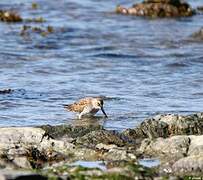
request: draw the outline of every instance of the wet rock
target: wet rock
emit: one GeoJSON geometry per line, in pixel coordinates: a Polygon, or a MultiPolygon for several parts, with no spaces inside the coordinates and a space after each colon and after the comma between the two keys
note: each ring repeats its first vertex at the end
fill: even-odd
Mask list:
{"type": "Polygon", "coordinates": [[[0,21],[9,22],[22,22],[23,19],[22,19],[20,15],[15,12],[6,10],[0,10],[0,21]]]}
{"type": "Polygon", "coordinates": [[[42,23],[47,21],[42,17],[38,17],[36,18],[30,18],[24,19],[24,22],[30,22],[28,23],[32,22],[37,23],[42,23]]]}
{"type": "Polygon", "coordinates": [[[137,128],[133,129],[129,129],[125,130],[122,134],[130,140],[133,141],[137,139],[162,137],[164,138],[169,137],[173,135],[198,135],[203,134],[203,113],[199,113],[195,114],[185,116],[171,114],[165,115],[158,115],[154,117],[147,119],[140,124],[137,128]]]}
{"type": "Polygon", "coordinates": [[[93,131],[83,136],[76,139],[76,144],[80,144],[87,147],[94,148],[96,145],[101,143],[109,145],[112,144],[119,146],[123,146],[124,144],[124,142],[115,131],[99,130],[97,131],[93,131]]]}
{"type": "Polygon", "coordinates": [[[20,35],[23,36],[31,36],[29,35],[36,33],[34,34],[38,34],[42,36],[46,36],[50,34],[55,32],[53,27],[51,26],[47,26],[46,28],[36,27],[35,27],[24,25],[21,30],[20,35]]]}
{"type": "Polygon", "coordinates": [[[0,94],[8,94],[13,92],[13,90],[11,89],[2,89],[4,90],[0,90],[0,94]]]}
{"type": "Polygon", "coordinates": [[[35,2],[33,2],[32,5],[32,9],[38,9],[39,8],[39,4],[38,4],[35,2]]]}
{"type": "Polygon", "coordinates": [[[192,38],[196,39],[194,40],[198,40],[202,41],[203,39],[203,29],[202,27],[199,31],[192,34],[192,38]]]}
{"type": "Polygon", "coordinates": [[[145,0],[144,2],[136,4],[129,8],[121,7],[123,6],[117,6],[116,11],[117,13],[124,14],[134,15],[139,16],[158,17],[174,17],[191,16],[195,13],[192,9],[188,3],[180,1],[181,0],[145,0]]]}
{"type": "Polygon", "coordinates": [[[203,6],[198,6],[197,9],[198,11],[203,12],[203,6]]]}
{"type": "Polygon", "coordinates": [[[73,139],[81,137],[93,131],[95,131],[103,129],[103,127],[99,125],[95,125],[81,126],[63,125],[53,126],[48,125],[45,125],[38,127],[41,128],[51,137],[57,139],[70,139],[74,140],[73,139]]]}
{"type": "MultiPolygon", "coordinates": [[[[128,129],[124,131],[123,132],[122,134],[127,137],[130,141],[134,142],[134,140],[139,139],[150,138],[163,137],[167,137],[169,136],[168,129],[168,125],[166,123],[157,121],[153,119],[148,119],[150,120],[146,120],[140,124],[137,128],[133,129],[128,129]]],[[[140,140],[139,141],[140,143],[140,140]]]]}

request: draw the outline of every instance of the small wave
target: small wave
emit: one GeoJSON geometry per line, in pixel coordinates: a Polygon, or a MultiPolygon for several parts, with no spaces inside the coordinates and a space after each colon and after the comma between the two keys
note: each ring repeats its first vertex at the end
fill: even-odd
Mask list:
{"type": "Polygon", "coordinates": [[[116,58],[136,58],[139,56],[133,55],[120,54],[118,53],[119,54],[115,53],[101,53],[93,55],[90,57],[101,57],[116,58]]]}
{"type": "Polygon", "coordinates": [[[176,63],[172,63],[165,65],[168,67],[175,68],[185,67],[189,66],[185,63],[179,62],[174,62],[176,63]]]}

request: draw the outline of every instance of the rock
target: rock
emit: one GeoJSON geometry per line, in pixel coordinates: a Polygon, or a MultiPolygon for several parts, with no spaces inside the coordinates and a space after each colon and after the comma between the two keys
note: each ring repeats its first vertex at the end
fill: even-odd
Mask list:
{"type": "Polygon", "coordinates": [[[191,37],[195,40],[197,40],[202,41],[203,39],[203,28],[202,28],[197,32],[193,33],[191,37]]]}
{"type": "Polygon", "coordinates": [[[19,168],[16,164],[9,160],[3,157],[1,157],[0,160],[0,169],[6,169],[4,168],[9,169],[18,169],[19,168]]]}
{"type": "Polygon", "coordinates": [[[43,135],[45,131],[39,128],[25,127],[12,127],[10,128],[0,128],[0,154],[1,158],[20,167],[20,166],[30,168],[28,167],[36,168],[42,167],[46,162],[59,161],[61,161],[67,158],[68,158],[68,153],[72,152],[74,148],[74,145],[70,143],[62,141],[50,139],[42,139],[43,135]],[[19,158],[20,159],[24,160],[24,162],[18,162],[19,158]],[[30,163],[31,166],[27,166],[30,163]],[[29,159],[26,160],[25,157],[29,159]],[[27,160],[30,162],[28,164],[27,160]]]}
{"type": "Polygon", "coordinates": [[[198,135],[203,134],[203,113],[196,113],[198,114],[189,115],[185,116],[169,114],[165,115],[159,115],[152,118],[147,119],[140,124],[137,128],[133,129],[129,129],[125,130],[122,134],[126,137],[133,142],[136,139],[139,143],[139,139],[163,137],[164,138],[169,137],[173,135],[198,135]]]}
{"type": "Polygon", "coordinates": [[[144,2],[136,4],[129,8],[125,8],[121,6],[117,6],[116,11],[117,13],[124,14],[134,15],[139,16],[158,17],[174,17],[191,16],[195,13],[190,6],[190,5],[185,2],[183,2],[179,0],[145,0],[144,2]]]}
{"type": "Polygon", "coordinates": [[[200,156],[191,156],[183,158],[174,163],[174,165],[172,166],[173,172],[177,175],[187,176],[185,175],[193,176],[202,176],[203,174],[203,155],[198,155],[200,156]]]}
{"type": "Polygon", "coordinates": [[[0,10],[0,21],[9,22],[22,22],[23,19],[22,19],[20,15],[15,12],[11,11],[4,10],[0,10]]]}
{"type": "Polygon", "coordinates": [[[202,12],[203,10],[203,6],[198,6],[197,9],[198,11],[202,12]]]}
{"type": "Polygon", "coordinates": [[[174,173],[177,175],[185,176],[186,175],[202,175],[203,171],[202,172],[203,166],[203,135],[188,135],[190,136],[184,135],[181,135],[177,136],[173,136],[169,138],[158,138],[153,140],[147,139],[143,140],[139,150],[141,155],[148,156],[157,157],[161,160],[160,171],[162,174],[165,173],[167,174],[174,173]]]}
{"type": "MultiPolygon", "coordinates": [[[[42,23],[47,21],[42,17],[37,17],[35,18],[30,18],[24,19],[24,23],[25,22],[31,23],[29,22],[42,23]]],[[[41,27],[40,29],[42,29],[41,27]]]]}
{"type": "Polygon", "coordinates": [[[35,2],[33,2],[32,5],[32,9],[36,9],[35,10],[39,8],[39,4],[38,4],[35,2]]]}
{"type": "Polygon", "coordinates": [[[49,125],[37,127],[20,127],[0,128],[0,169],[15,169],[19,170],[26,169],[36,169],[47,177],[52,178],[79,178],[90,179],[94,177],[102,179],[113,179],[111,178],[130,179],[134,178],[141,179],[151,179],[155,177],[159,177],[155,172],[149,172],[153,169],[147,169],[138,165],[137,157],[142,157],[151,156],[160,158],[161,162],[158,170],[156,166],[156,171],[164,174],[181,172],[190,172],[190,169],[194,168],[196,172],[200,173],[199,168],[203,167],[201,163],[203,154],[203,135],[197,135],[202,133],[202,122],[203,114],[200,113],[188,116],[172,115],[161,115],[145,120],[141,125],[134,129],[128,129],[121,133],[114,131],[102,129],[104,128],[98,125],[74,126],[70,125],[50,126],[49,125]],[[104,171],[100,169],[93,168],[75,167],[68,165],[77,160],[90,161],[104,161],[108,166],[108,170],[104,171]],[[195,159],[199,165],[195,165],[195,159]],[[188,166],[184,165],[188,160],[188,166]],[[186,134],[184,135],[175,135],[177,134],[186,134]]]}
{"type": "Polygon", "coordinates": [[[28,171],[16,170],[11,170],[3,169],[5,170],[0,170],[0,180],[14,180],[14,179],[18,180],[16,179],[21,180],[25,179],[40,180],[47,180],[48,178],[39,174],[28,171]]]}
{"type": "Polygon", "coordinates": [[[198,136],[192,135],[194,136],[189,136],[190,140],[190,145],[188,151],[188,156],[201,155],[203,155],[203,135],[198,136]]]}
{"type": "Polygon", "coordinates": [[[143,122],[136,128],[134,129],[130,129],[124,130],[122,134],[127,137],[128,137],[128,139],[132,141],[132,142],[137,139],[150,138],[163,137],[167,137],[169,136],[168,129],[168,125],[166,123],[159,121],[157,121],[153,119],[148,119],[143,122]]]}
{"type": "Polygon", "coordinates": [[[57,139],[67,139],[73,139],[79,137],[81,137],[89,133],[89,132],[98,130],[103,129],[103,127],[99,125],[93,126],[95,125],[84,126],[80,126],[64,125],[52,126],[48,125],[45,125],[38,127],[41,128],[51,137],[57,139]]]}
{"type": "Polygon", "coordinates": [[[15,157],[12,161],[18,168],[31,169],[32,168],[30,163],[27,158],[28,157],[15,157]]]}
{"type": "Polygon", "coordinates": [[[91,148],[95,148],[97,144],[103,143],[104,144],[109,145],[113,144],[119,146],[124,146],[124,141],[119,137],[118,133],[117,133],[113,131],[101,130],[97,130],[99,131],[93,131],[83,136],[76,139],[76,144],[80,144],[84,146],[86,146],[91,148]]]}
{"type": "Polygon", "coordinates": [[[35,27],[24,25],[21,30],[20,35],[23,36],[30,36],[32,32],[33,34],[38,34],[42,36],[46,36],[52,33],[54,33],[54,28],[51,26],[47,26],[44,30],[44,28],[33,26],[35,27]]]}
{"type": "Polygon", "coordinates": [[[78,147],[80,148],[76,148],[74,152],[75,161],[76,160],[80,160],[93,161],[100,160],[100,158],[102,154],[100,154],[100,152],[95,151],[95,150],[83,147],[78,147]]]}
{"type": "Polygon", "coordinates": [[[184,157],[187,155],[190,144],[191,139],[187,136],[172,136],[174,137],[163,139],[165,138],[158,138],[154,140],[146,139],[143,141],[140,147],[139,151],[143,154],[152,156],[159,157],[164,161],[173,160],[173,161],[184,157]]]}
{"type": "MultiPolygon", "coordinates": [[[[101,159],[108,160],[112,160],[127,159],[136,160],[136,156],[126,147],[121,147],[125,145],[124,141],[120,138],[119,134],[114,131],[110,131],[104,130],[99,126],[85,127],[79,127],[67,126],[58,126],[54,127],[50,126],[43,126],[42,128],[24,127],[0,128],[0,153],[1,159],[10,163],[15,167],[22,168],[28,168],[41,169],[47,163],[57,162],[62,161],[71,160],[69,161],[78,160],[89,160],[93,161],[101,159]],[[68,142],[69,138],[71,138],[72,143],[68,142]],[[20,162],[20,158],[22,161],[20,162]]],[[[2,166],[8,166],[8,163],[3,163],[2,166]]]]}
{"type": "MultiPolygon", "coordinates": [[[[107,169],[110,169],[116,167],[124,167],[128,165],[129,163],[129,161],[123,160],[116,160],[112,161],[106,161],[105,166],[106,164],[107,169]]],[[[135,164],[134,162],[133,164],[135,164]]]]}
{"type": "Polygon", "coordinates": [[[96,145],[96,148],[100,150],[110,150],[117,147],[115,144],[108,145],[101,143],[100,143],[96,145]]]}
{"type": "Polygon", "coordinates": [[[131,161],[135,161],[137,160],[136,156],[132,153],[127,151],[126,149],[122,148],[112,148],[114,149],[110,149],[109,151],[104,153],[102,157],[103,157],[103,160],[108,161],[115,161],[122,160],[131,161]]]}
{"type": "Polygon", "coordinates": [[[13,92],[13,90],[11,89],[2,89],[4,90],[0,90],[0,94],[8,94],[13,92]]]}
{"type": "Polygon", "coordinates": [[[73,145],[65,142],[52,139],[45,139],[47,138],[42,139],[43,136],[45,132],[44,130],[40,128],[26,127],[13,127],[9,128],[0,128],[0,135],[1,133],[0,140],[0,148],[1,152],[8,150],[14,149],[21,150],[20,153],[22,153],[22,151],[25,146],[30,147],[36,146],[37,148],[42,149],[46,149],[46,150],[50,148],[55,150],[57,151],[58,150],[63,152],[63,149],[68,148],[72,148],[75,146],[73,145]]]}

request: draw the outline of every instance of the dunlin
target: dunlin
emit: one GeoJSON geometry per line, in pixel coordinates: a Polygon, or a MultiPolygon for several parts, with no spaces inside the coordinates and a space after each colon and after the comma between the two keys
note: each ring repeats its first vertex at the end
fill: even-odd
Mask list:
{"type": "Polygon", "coordinates": [[[81,99],[78,101],[72,104],[67,105],[63,106],[69,111],[75,112],[79,113],[79,119],[80,119],[84,116],[92,116],[96,114],[99,110],[101,110],[105,116],[106,117],[108,117],[105,112],[103,106],[103,99],[99,97],[87,97],[82,99],[81,99]]]}

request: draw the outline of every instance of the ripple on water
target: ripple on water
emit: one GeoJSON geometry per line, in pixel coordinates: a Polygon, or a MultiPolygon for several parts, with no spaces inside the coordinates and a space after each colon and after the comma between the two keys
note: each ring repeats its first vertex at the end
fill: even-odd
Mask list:
{"type": "MultiPolygon", "coordinates": [[[[47,21],[42,24],[30,23],[28,25],[45,28],[53,25],[54,32],[46,36],[34,33],[27,39],[19,35],[22,27],[25,23],[10,24],[1,22],[0,31],[0,85],[1,89],[10,88],[15,90],[10,94],[0,95],[0,126],[31,126],[45,124],[79,123],[73,113],[65,111],[62,105],[71,103],[82,97],[102,95],[105,100],[104,107],[110,119],[104,120],[97,118],[90,122],[104,124],[105,128],[110,129],[122,130],[126,128],[133,128],[146,118],[157,113],[189,113],[202,111],[203,107],[203,85],[202,81],[203,73],[203,66],[202,55],[203,43],[194,41],[188,41],[189,36],[200,29],[203,23],[202,17],[198,15],[190,18],[172,19],[160,19],[150,20],[146,18],[122,16],[111,13],[115,8],[115,2],[106,0],[97,2],[93,0],[55,1],[38,0],[40,9],[31,10],[31,3],[25,0],[16,0],[10,1],[2,0],[0,4],[2,8],[13,8],[20,12],[23,17],[42,17],[47,21]]],[[[196,5],[202,1],[188,1],[196,5]]],[[[132,1],[128,0],[124,2],[130,5],[132,1]]],[[[102,117],[100,111],[97,117],[102,117]]]]}

